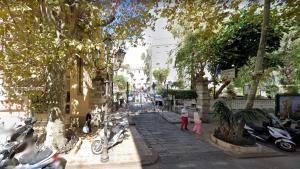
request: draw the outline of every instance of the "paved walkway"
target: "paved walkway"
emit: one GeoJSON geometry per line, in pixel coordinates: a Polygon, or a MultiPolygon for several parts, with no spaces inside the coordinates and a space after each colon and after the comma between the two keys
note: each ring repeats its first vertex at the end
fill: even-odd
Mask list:
{"type": "Polygon", "coordinates": [[[192,132],[181,131],[178,124],[173,124],[169,123],[157,113],[143,113],[138,115],[134,118],[137,130],[139,131],[144,138],[147,144],[153,148],[153,150],[157,151],[161,159],[154,165],[142,167],[145,169],[299,169],[300,164],[299,155],[293,154],[283,157],[248,159],[238,159],[226,154],[205,141],[202,136],[198,136],[191,133],[192,132]]]}
{"type": "Polygon", "coordinates": [[[143,164],[149,164],[153,163],[157,160],[157,156],[153,155],[153,151],[149,149],[142,138],[136,130],[135,127],[130,126],[125,135],[123,142],[115,146],[109,150],[109,161],[103,164],[100,159],[102,155],[94,155],[91,151],[91,143],[92,139],[86,139],[88,138],[83,139],[82,144],[78,152],[69,154],[63,157],[67,159],[67,164],[66,169],[92,169],[96,168],[107,169],[141,169],[143,164]]]}

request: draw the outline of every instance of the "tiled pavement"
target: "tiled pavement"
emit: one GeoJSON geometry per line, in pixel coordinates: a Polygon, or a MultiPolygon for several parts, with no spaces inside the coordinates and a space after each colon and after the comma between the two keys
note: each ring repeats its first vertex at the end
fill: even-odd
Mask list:
{"type": "Polygon", "coordinates": [[[300,164],[299,153],[290,154],[290,155],[282,157],[264,158],[239,159],[228,155],[206,142],[202,135],[200,136],[192,134],[191,132],[181,131],[178,124],[170,124],[157,113],[143,113],[134,117],[137,129],[144,138],[147,144],[153,148],[153,150],[158,152],[160,159],[156,164],[148,166],[143,166],[143,169],[299,169],[300,164]]]}

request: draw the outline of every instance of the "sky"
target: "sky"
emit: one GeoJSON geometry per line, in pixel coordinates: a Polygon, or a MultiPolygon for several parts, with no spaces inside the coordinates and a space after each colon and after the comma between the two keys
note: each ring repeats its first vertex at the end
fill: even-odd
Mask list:
{"type": "Polygon", "coordinates": [[[124,60],[123,65],[128,64],[129,64],[131,68],[139,68],[143,66],[144,64],[142,59],[141,58],[142,53],[146,52],[147,47],[145,46],[140,45],[136,47],[130,47],[126,50],[126,54],[124,60]]]}

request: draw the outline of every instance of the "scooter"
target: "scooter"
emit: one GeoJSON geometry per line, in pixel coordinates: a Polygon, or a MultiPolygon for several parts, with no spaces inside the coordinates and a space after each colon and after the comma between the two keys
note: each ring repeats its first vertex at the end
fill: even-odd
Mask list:
{"type": "Polygon", "coordinates": [[[22,155],[17,162],[17,164],[11,165],[6,166],[7,169],[45,169],[43,168],[51,169],[64,169],[65,167],[66,161],[59,156],[56,152],[48,148],[34,152],[30,152],[22,155]]]}
{"type": "Polygon", "coordinates": [[[8,166],[18,164],[17,160],[15,158],[14,160],[14,155],[18,153],[23,151],[26,147],[26,142],[14,141],[16,142],[11,142],[7,143],[1,148],[0,153],[0,168],[4,168],[8,166]]]}
{"type": "Polygon", "coordinates": [[[271,118],[271,123],[263,122],[263,127],[258,126],[252,123],[246,123],[245,127],[244,128],[246,132],[254,137],[259,140],[263,142],[274,142],[275,145],[282,150],[289,152],[293,152],[296,151],[296,145],[292,140],[292,138],[288,132],[278,124],[276,122],[274,125],[274,122],[271,118]]]}
{"type": "MultiPolygon", "coordinates": [[[[115,125],[111,122],[109,122],[108,125],[107,135],[108,141],[108,149],[112,147],[118,143],[122,142],[124,138],[125,124],[124,122],[117,122],[115,125]]],[[[94,140],[91,145],[91,149],[93,154],[97,155],[101,154],[103,150],[104,139],[105,133],[104,134],[104,129],[105,128],[101,129],[100,133],[94,140]]]]}
{"type": "Polygon", "coordinates": [[[294,142],[295,142],[298,147],[300,144],[300,128],[292,127],[292,121],[291,119],[287,119],[281,123],[286,129],[291,136],[293,141],[294,142]]]}
{"type": "Polygon", "coordinates": [[[7,138],[8,143],[9,142],[18,141],[24,141],[24,140],[32,138],[33,136],[34,131],[33,126],[36,122],[37,120],[33,118],[28,118],[24,120],[24,125],[18,125],[16,128],[16,129],[11,136],[7,138]]]}

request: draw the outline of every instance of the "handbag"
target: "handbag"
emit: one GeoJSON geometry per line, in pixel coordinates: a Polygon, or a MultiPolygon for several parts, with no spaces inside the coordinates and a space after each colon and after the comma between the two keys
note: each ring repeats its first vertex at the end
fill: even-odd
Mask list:
{"type": "Polygon", "coordinates": [[[82,133],[88,134],[90,132],[89,128],[87,124],[87,121],[83,127],[82,131],[84,132],[82,133]]]}

